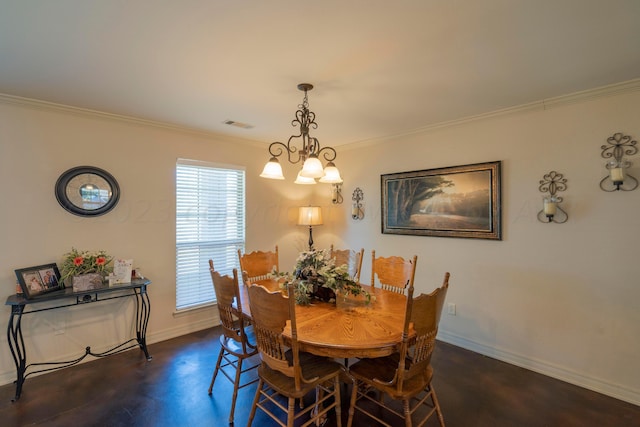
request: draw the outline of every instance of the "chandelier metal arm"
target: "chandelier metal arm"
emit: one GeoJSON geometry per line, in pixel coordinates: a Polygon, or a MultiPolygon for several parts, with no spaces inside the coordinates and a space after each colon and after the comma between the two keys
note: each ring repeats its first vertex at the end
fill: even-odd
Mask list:
{"type": "Polygon", "coordinates": [[[293,164],[304,161],[305,157],[302,150],[298,151],[297,147],[291,145],[291,137],[287,143],[287,144],[278,141],[270,143],[268,150],[272,157],[279,158],[286,150],[288,161],[293,164]],[[293,157],[296,152],[298,156],[293,157]]]}
{"type": "Polygon", "coordinates": [[[316,138],[311,138],[309,143],[303,143],[303,148],[299,150],[291,144],[291,139],[299,136],[299,135],[290,137],[287,144],[278,141],[270,143],[268,150],[272,156],[278,158],[285,152],[287,153],[287,158],[290,163],[295,164],[305,160],[309,155],[314,154],[318,157],[322,156],[326,161],[332,161],[336,159],[337,155],[336,150],[332,147],[327,147],[319,148],[320,145],[316,138]],[[297,157],[293,155],[297,153],[297,157]]]}
{"type": "MultiPolygon", "coordinates": [[[[329,147],[324,147],[316,151],[316,154],[319,158],[321,153],[323,153],[322,155],[326,161],[331,162],[336,159],[337,154],[335,149],[331,147],[327,146],[329,147]]],[[[319,142],[318,144],[316,139],[317,147],[319,147],[319,142]]]]}

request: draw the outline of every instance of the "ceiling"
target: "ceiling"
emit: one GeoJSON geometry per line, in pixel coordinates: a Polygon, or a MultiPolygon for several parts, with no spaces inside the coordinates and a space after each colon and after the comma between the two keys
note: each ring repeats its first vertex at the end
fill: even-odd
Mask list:
{"type": "Polygon", "coordinates": [[[316,113],[318,128],[310,132],[324,145],[338,145],[401,134],[437,124],[640,77],[640,0],[627,0],[331,0],[318,1],[290,0],[107,0],[97,1],[75,0],[0,0],[0,93],[166,123],[182,127],[262,141],[285,140],[297,130],[289,126],[303,95],[295,86],[306,81],[316,86],[309,94],[309,108],[316,113]],[[226,125],[226,119],[254,126],[248,129],[226,125]]]}

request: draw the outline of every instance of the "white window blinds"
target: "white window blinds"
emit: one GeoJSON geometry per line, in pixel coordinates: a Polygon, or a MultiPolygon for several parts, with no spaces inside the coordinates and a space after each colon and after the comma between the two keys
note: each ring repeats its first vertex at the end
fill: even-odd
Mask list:
{"type": "Polygon", "coordinates": [[[245,169],[181,160],[177,161],[176,174],[176,310],[184,309],[216,301],[209,269],[208,260],[213,259],[215,269],[222,273],[232,275],[232,268],[239,268],[237,249],[244,251],[245,233],[245,169]]]}

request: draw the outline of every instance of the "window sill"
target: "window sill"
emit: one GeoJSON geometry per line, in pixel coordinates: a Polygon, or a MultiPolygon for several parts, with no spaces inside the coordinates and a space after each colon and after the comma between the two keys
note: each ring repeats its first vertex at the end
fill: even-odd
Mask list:
{"type": "Polygon", "coordinates": [[[174,318],[177,318],[193,314],[194,312],[201,311],[204,309],[209,309],[212,307],[216,306],[218,304],[215,302],[210,302],[212,303],[208,303],[200,305],[179,310],[174,311],[172,314],[174,318]]]}

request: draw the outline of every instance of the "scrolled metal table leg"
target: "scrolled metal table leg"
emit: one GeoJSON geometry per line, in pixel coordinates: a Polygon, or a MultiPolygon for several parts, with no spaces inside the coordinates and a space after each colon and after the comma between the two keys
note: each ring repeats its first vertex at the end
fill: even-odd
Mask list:
{"type": "Polygon", "coordinates": [[[25,305],[14,305],[12,308],[7,329],[7,339],[10,349],[16,368],[16,393],[14,399],[11,401],[17,401],[20,397],[23,384],[25,380],[26,364],[26,351],[23,337],[21,329],[21,320],[25,305]]]}
{"type": "Polygon", "coordinates": [[[145,354],[148,361],[152,360],[152,358],[149,354],[146,342],[146,334],[150,313],[150,302],[148,294],[146,290],[146,286],[140,287],[140,293],[136,292],[136,335],[138,343],[145,354]]]}

